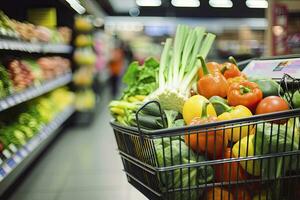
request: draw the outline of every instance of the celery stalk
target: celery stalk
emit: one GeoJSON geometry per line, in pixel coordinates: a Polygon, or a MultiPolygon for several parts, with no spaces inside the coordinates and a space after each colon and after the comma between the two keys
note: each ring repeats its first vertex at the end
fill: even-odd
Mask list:
{"type": "Polygon", "coordinates": [[[172,39],[170,38],[169,37],[166,41],[163,52],[162,53],[161,60],[160,60],[159,77],[159,87],[162,88],[165,84],[165,80],[164,73],[166,68],[169,63],[170,65],[169,60],[169,56],[170,50],[172,43],[172,39]]]}
{"type": "Polygon", "coordinates": [[[184,46],[182,57],[181,66],[179,73],[179,77],[178,82],[180,82],[183,78],[185,71],[186,68],[188,64],[189,59],[195,44],[197,38],[196,33],[196,29],[193,29],[193,30],[189,32],[188,37],[184,46]]]}
{"type": "Polygon", "coordinates": [[[172,79],[173,85],[177,85],[178,83],[178,78],[179,70],[181,63],[182,56],[184,45],[186,41],[188,34],[189,31],[189,27],[185,25],[178,25],[175,37],[174,48],[174,55],[173,53],[174,59],[173,73],[173,77],[172,79]]]}
{"type": "MultiPolygon", "coordinates": [[[[201,46],[201,49],[199,54],[198,55],[203,57],[205,59],[214,41],[216,36],[214,34],[208,33],[205,38],[201,46]]],[[[188,85],[189,85],[192,80],[196,74],[198,69],[197,65],[194,65],[189,74],[185,78],[181,86],[182,90],[186,90],[188,85]]]]}

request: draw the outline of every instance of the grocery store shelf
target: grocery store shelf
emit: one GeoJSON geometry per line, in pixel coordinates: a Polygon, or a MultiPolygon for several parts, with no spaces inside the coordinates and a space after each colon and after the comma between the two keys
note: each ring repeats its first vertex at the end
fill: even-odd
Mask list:
{"type": "Polygon", "coordinates": [[[32,53],[71,53],[72,49],[73,48],[69,45],[63,44],[40,43],[36,42],[27,42],[15,40],[1,39],[0,40],[0,50],[7,50],[22,51],[32,53]]]}
{"type": "Polygon", "coordinates": [[[10,95],[2,99],[0,99],[0,111],[2,111],[19,104],[27,101],[44,94],[66,84],[70,83],[72,79],[72,73],[68,73],[58,77],[53,80],[50,80],[45,82],[40,85],[30,87],[20,92],[13,94],[10,95]]]}
{"type": "Polygon", "coordinates": [[[1,161],[0,168],[0,198],[9,187],[18,177],[30,164],[41,152],[52,140],[58,133],[64,122],[73,114],[75,110],[73,106],[70,106],[63,111],[58,114],[55,119],[43,127],[40,132],[36,135],[22,147],[18,149],[12,145],[10,147],[10,152],[15,152],[11,155],[8,150],[7,152],[2,154],[6,154],[7,159],[5,161],[1,161]]]}

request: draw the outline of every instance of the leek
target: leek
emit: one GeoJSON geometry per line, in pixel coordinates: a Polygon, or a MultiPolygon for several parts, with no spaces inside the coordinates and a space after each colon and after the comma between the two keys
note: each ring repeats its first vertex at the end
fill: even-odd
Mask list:
{"type": "Polygon", "coordinates": [[[180,112],[182,112],[182,108],[184,103],[189,96],[190,90],[197,78],[197,72],[201,64],[197,61],[197,56],[201,56],[205,58],[209,52],[215,39],[215,35],[210,33],[205,33],[205,29],[202,27],[191,28],[185,25],[178,25],[173,43],[173,38],[167,38],[161,57],[158,78],[158,89],[151,93],[146,100],[155,100],[159,101],[163,108],[180,112]]]}

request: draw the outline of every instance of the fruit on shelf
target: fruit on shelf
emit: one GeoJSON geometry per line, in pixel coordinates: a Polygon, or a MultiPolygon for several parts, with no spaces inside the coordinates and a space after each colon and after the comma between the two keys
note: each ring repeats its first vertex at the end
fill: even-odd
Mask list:
{"type": "Polygon", "coordinates": [[[77,16],[75,19],[75,23],[74,25],[76,30],[80,31],[85,32],[91,31],[93,28],[92,22],[91,21],[88,17],[84,16],[77,16]]]}
{"type": "Polygon", "coordinates": [[[2,98],[9,95],[12,91],[12,82],[9,76],[9,74],[5,68],[5,67],[0,65],[0,98],[2,98]]]}
{"type": "Polygon", "coordinates": [[[94,65],[96,61],[96,56],[91,47],[87,47],[85,48],[80,48],[76,49],[75,53],[74,54],[74,59],[76,63],[76,64],[81,65],[94,65]]]}
{"type": "Polygon", "coordinates": [[[72,38],[72,30],[70,28],[66,27],[60,27],[59,26],[58,31],[60,34],[63,40],[63,42],[69,44],[72,38]]]}
{"type": "Polygon", "coordinates": [[[37,26],[34,32],[35,36],[36,37],[38,41],[45,42],[49,42],[51,39],[51,30],[48,28],[41,26],[37,26]]]}
{"type": "Polygon", "coordinates": [[[91,86],[93,82],[93,76],[94,72],[93,68],[85,67],[81,67],[74,73],[73,80],[74,84],[78,86],[91,86]]]}
{"type": "Polygon", "coordinates": [[[12,59],[8,64],[8,70],[11,81],[12,79],[13,85],[15,90],[19,91],[24,89],[33,84],[34,78],[33,74],[29,69],[27,65],[23,62],[19,60],[15,59],[12,59]]]}
{"type": "Polygon", "coordinates": [[[91,90],[83,90],[85,91],[80,91],[76,93],[76,97],[75,106],[78,111],[89,111],[95,108],[96,98],[95,93],[91,90]]]}
{"type": "Polygon", "coordinates": [[[42,71],[42,75],[45,80],[51,79],[57,76],[65,73],[70,71],[71,65],[70,61],[67,59],[60,57],[56,56],[54,57],[43,57],[38,59],[37,62],[37,63],[40,67],[42,71]]]}
{"type": "Polygon", "coordinates": [[[10,26],[10,20],[1,10],[0,12],[0,35],[16,38],[18,37],[18,33],[10,26]]]}
{"type": "Polygon", "coordinates": [[[91,35],[79,34],[81,35],[78,35],[75,39],[75,46],[77,47],[92,46],[93,42],[91,35]]]}
{"type": "Polygon", "coordinates": [[[11,19],[7,16],[1,11],[0,12],[0,35],[6,36],[8,37],[19,38],[26,41],[40,42],[63,43],[67,44],[70,43],[71,39],[72,32],[70,28],[66,27],[60,27],[56,29],[52,29],[42,26],[36,26],[33,24],[29,23],[25,23],[15,20],[11,19]]]}
{"type": "Polygon", "coordinates": [[[58,76],[66,73],[70,72],[70,68],[71,64],[69,60],[61,57],[56,56],[54,57],[42,57],[37,60],[38,61],[28,58],[22,60],[16,59],[10,59],[5,62],[5,67],[0,65],[0,99],[12,93],[13,90],[20,91],[32,85],[41,83],[43,81],[53,79],[58,76]]]}
{"type": "Polygon", "coordinates": [[[19,147],[25,144],[28,140],[36,135],[42,128],[46,124],[52,121],[58,113],[62,111],[67,107],[74,103],[74,94],[65,88],[59,88],[50,93],[26,103],[22,107],[22,111],[20,114],[17,107],[16,110],[5,112],[12,112],[12,117],[1,120],[0,135],[0,152],[1,150],[1,144],[5,149],[9,144],[13,144],[19,147]]]}

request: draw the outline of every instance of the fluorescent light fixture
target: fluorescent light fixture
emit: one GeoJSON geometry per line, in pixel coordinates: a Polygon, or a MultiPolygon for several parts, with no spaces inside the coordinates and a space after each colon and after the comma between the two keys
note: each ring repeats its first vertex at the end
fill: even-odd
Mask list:
{"type": "Polygon", "coordinates": [[[78,13],[80,14],[84,14],[86,11],[86,9],[82,6],[78,0],[66,0],[66,2],[68,2],[71,7],[78,13]]]}
{"type": "Polygon", "coordinates": [[[200,5],[200,1],[198,0],[172,0],[171,2],[173,6],[178,7],[199,7],[200,5]]]}
{"type": "Polygon", "coordinates": [[[268,8],[268,2],[265,0],[247,0],[246,3],[247,7],[252,8],[268,8]]]}
{"type": "Polygon", "coordinates": [[[161,6],[161,2],[162,4],[161,0],[136,0],[136,4],[139,6],[144,7],[156,7],[161,6]]]}
{"type": "Polygon", "coordinates": [[[233,4],[231,0],[210,0],[209,3],[211,7],[222,8],[229,8],[233,7],[233,4]]]}

